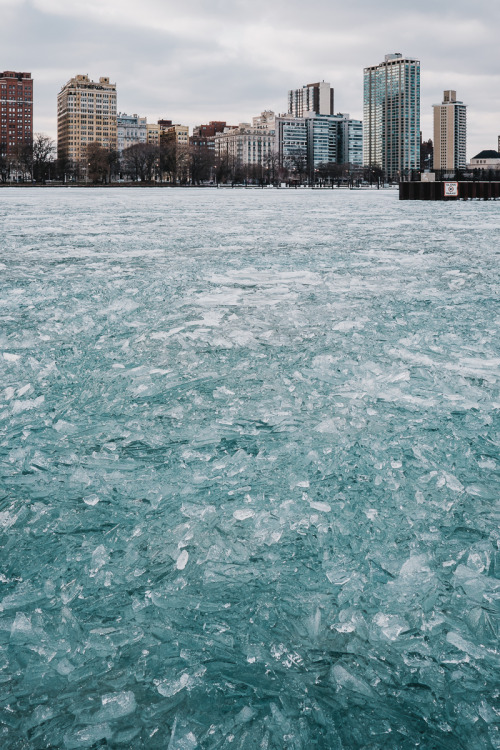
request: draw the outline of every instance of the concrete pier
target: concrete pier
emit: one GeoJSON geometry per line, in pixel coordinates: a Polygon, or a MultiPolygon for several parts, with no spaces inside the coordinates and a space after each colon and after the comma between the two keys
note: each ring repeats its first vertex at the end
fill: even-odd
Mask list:
{"type": "Polygon", "coordinates": [[[443,200],[447,201],[466,200],[495,200],[500,199],[500,181],[493,182],[487,181],[442,181],[438,182],[401,182],[399,185],[399,200],[443,200]]]}

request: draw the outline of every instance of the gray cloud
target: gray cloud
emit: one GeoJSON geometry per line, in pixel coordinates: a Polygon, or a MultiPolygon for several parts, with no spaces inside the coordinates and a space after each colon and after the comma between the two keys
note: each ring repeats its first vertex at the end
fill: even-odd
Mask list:
{"type": "Polygon", "coordinates": [[[315,80],[329,80],[335,88],[336,109],[362,117],[362,68],[381,61],[386,52],[398,51],[418,57],[422,64],[422,127],[424,138],[432,137],[432,104],[440,101],[444,88],[456,88],[460,98],[468,104],[469,157],[484,147],[495,147],[500,128],[500,72],[497,37],[500,7],[488,0],[420,1],[417,10],[395,0],[340,2],[336,0],[310,0],[307,6],[297,0],[232,0],[192,0],[184,4],[170,0],[42,0],[0,0],[0,8],[5,20],[0,68],[30,70],[35,80],[35,128],[55,135],[56,97],[61,86],[74,74],[109,75],[118,85],[118,105],[121,110],[146,115],[152,120],[164,116],[191,125],[217,118],[233,122],[246,121],[266,107],[284,111],[287,90],[315,80]]]}

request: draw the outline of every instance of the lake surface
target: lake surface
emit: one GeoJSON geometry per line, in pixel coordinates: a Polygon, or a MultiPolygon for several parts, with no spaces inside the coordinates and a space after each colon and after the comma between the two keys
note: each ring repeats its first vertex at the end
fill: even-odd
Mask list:
{"type": "Polygon", "coordinates": [[[500,444],[500,212],[498,203],[399,203],[396,191],[53,189],[0,190],[0,562],[0,746],[7,749],[82,748],[408,750],[499,748],[500,444]]]}

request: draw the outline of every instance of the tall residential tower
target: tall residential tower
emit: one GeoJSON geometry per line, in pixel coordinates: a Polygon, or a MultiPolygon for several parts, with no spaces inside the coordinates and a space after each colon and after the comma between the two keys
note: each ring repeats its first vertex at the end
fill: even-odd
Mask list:
{"type": "Polygon", "coordinates": [[[386,54],[384,62],[364,69],[363,161],[365,166],[382,168],[389,177],[404,176],[419,168],[420,152],[420,61],[404,56],[400,53],[386,54]]]}
{"type": "Polygon", "coordinates": [[[0,71],[0,156],[10,156],[15,154],[17,149],[21,145],[27,145],[31,146],[33,138],[33,81],[29,72],[0,71]]]}
{"type": "Polygon", "coordinates": [[[334,115],[334,90],[329,83],[323,81],[306,85],[301,88],[288,91],[288,114],[294,117],[303,117],[309,112],[324,115],[334,115]]]}
{"type": "Polygon", "coordinates": [[[456,99],[456,91],[448,90],[444,92],[442,105],[433,105],[434,115],[434,161],[433,165],[435,170],[457,170],[466,168],[466,105],[456,99]]]}
{"type": "Polygon", "coordinates": [[[95,142],[108,149],[117,149],[117,139],[116,86],[106,77],[101,77],[98,82],[91,81],[87,75],[76,75],[63,87],[58,95],[58,156],[64,155],[75,163],[81,162],[85,158],[87,144],[95,142]]]}

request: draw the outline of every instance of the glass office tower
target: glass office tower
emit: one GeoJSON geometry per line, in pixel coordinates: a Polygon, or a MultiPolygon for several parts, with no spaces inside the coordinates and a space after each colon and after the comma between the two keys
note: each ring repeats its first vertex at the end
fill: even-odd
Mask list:
{"type": "Polygon", "coordinates": [[[386,55],[384,62],[364,69],[363,162],[364,166],[381,167],[389,178],[393,178],[398,176],[404,179],[413,170],[419,169],[420,155],[420,62],[416,59],[404,57],[399,53],[386,55]]]}

